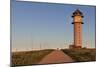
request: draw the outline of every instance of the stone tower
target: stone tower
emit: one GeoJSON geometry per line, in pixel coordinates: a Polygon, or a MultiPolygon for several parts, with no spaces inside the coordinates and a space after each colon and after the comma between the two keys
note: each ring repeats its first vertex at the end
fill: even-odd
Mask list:
{"type": "Polygon", "coordinates": [[[73,22],[72,23],[74,27],[74,41],[73,48],[82,48],[82,26],[83,22],[82,21],[84,20],[82,20],[84,16],[83,17],[83,13],[79,10],[77,9],[74,13],[73,11],[72,19],[73,17],[73,22]]]}

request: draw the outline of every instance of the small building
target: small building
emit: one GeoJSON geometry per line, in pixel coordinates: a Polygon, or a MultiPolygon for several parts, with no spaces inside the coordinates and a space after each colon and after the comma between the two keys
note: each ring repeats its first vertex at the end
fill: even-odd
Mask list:
{"type": "Polygon", "coordinates": [[[69,48],[72,49],[74,48],[74,45],[69,45],[69,48]]]}

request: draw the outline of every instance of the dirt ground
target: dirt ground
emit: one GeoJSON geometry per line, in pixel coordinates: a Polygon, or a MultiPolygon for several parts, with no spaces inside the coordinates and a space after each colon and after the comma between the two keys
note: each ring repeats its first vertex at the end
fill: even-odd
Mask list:
{"type": "Polygon", "coordinates": [[[71,57],[67,55],[63,52],[60,50],[56,50],[52,52],[43,58],[38,64],[46,64],[57,63],[61,63],[70,62],[74,62],[74,61],[71,57]]]}

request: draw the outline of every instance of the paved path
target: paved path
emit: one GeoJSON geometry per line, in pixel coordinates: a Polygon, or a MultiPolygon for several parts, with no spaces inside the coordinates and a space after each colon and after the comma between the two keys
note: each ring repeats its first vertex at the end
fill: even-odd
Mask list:
{"type": "Polygon", "coordinates": [[[46,64],[57,63],[61,63],[70,62],[74,62],[74,61],[71,57],[67,55],[63,52],[60,50],[56,50],[52,52],[43,58],[38,64],[46,64]]]}

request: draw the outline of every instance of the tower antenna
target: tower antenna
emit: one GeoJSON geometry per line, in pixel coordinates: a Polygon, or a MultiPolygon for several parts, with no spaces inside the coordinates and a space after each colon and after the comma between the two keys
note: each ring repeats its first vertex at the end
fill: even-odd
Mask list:
{"type": "Polygon", "coordinates": [[[87,32],[88,30],[88,41],[86,42],[88,42],[87,46],[89,49],[90,45],[90,27],[89,16],[88,19],[87,23],[88,27],[87,25],[88,29],[87,32]]]}
{"type": "Polygon", "coordinates": [[[42,48],[42,46],[40,42],[40,51],[42,48]]]}

